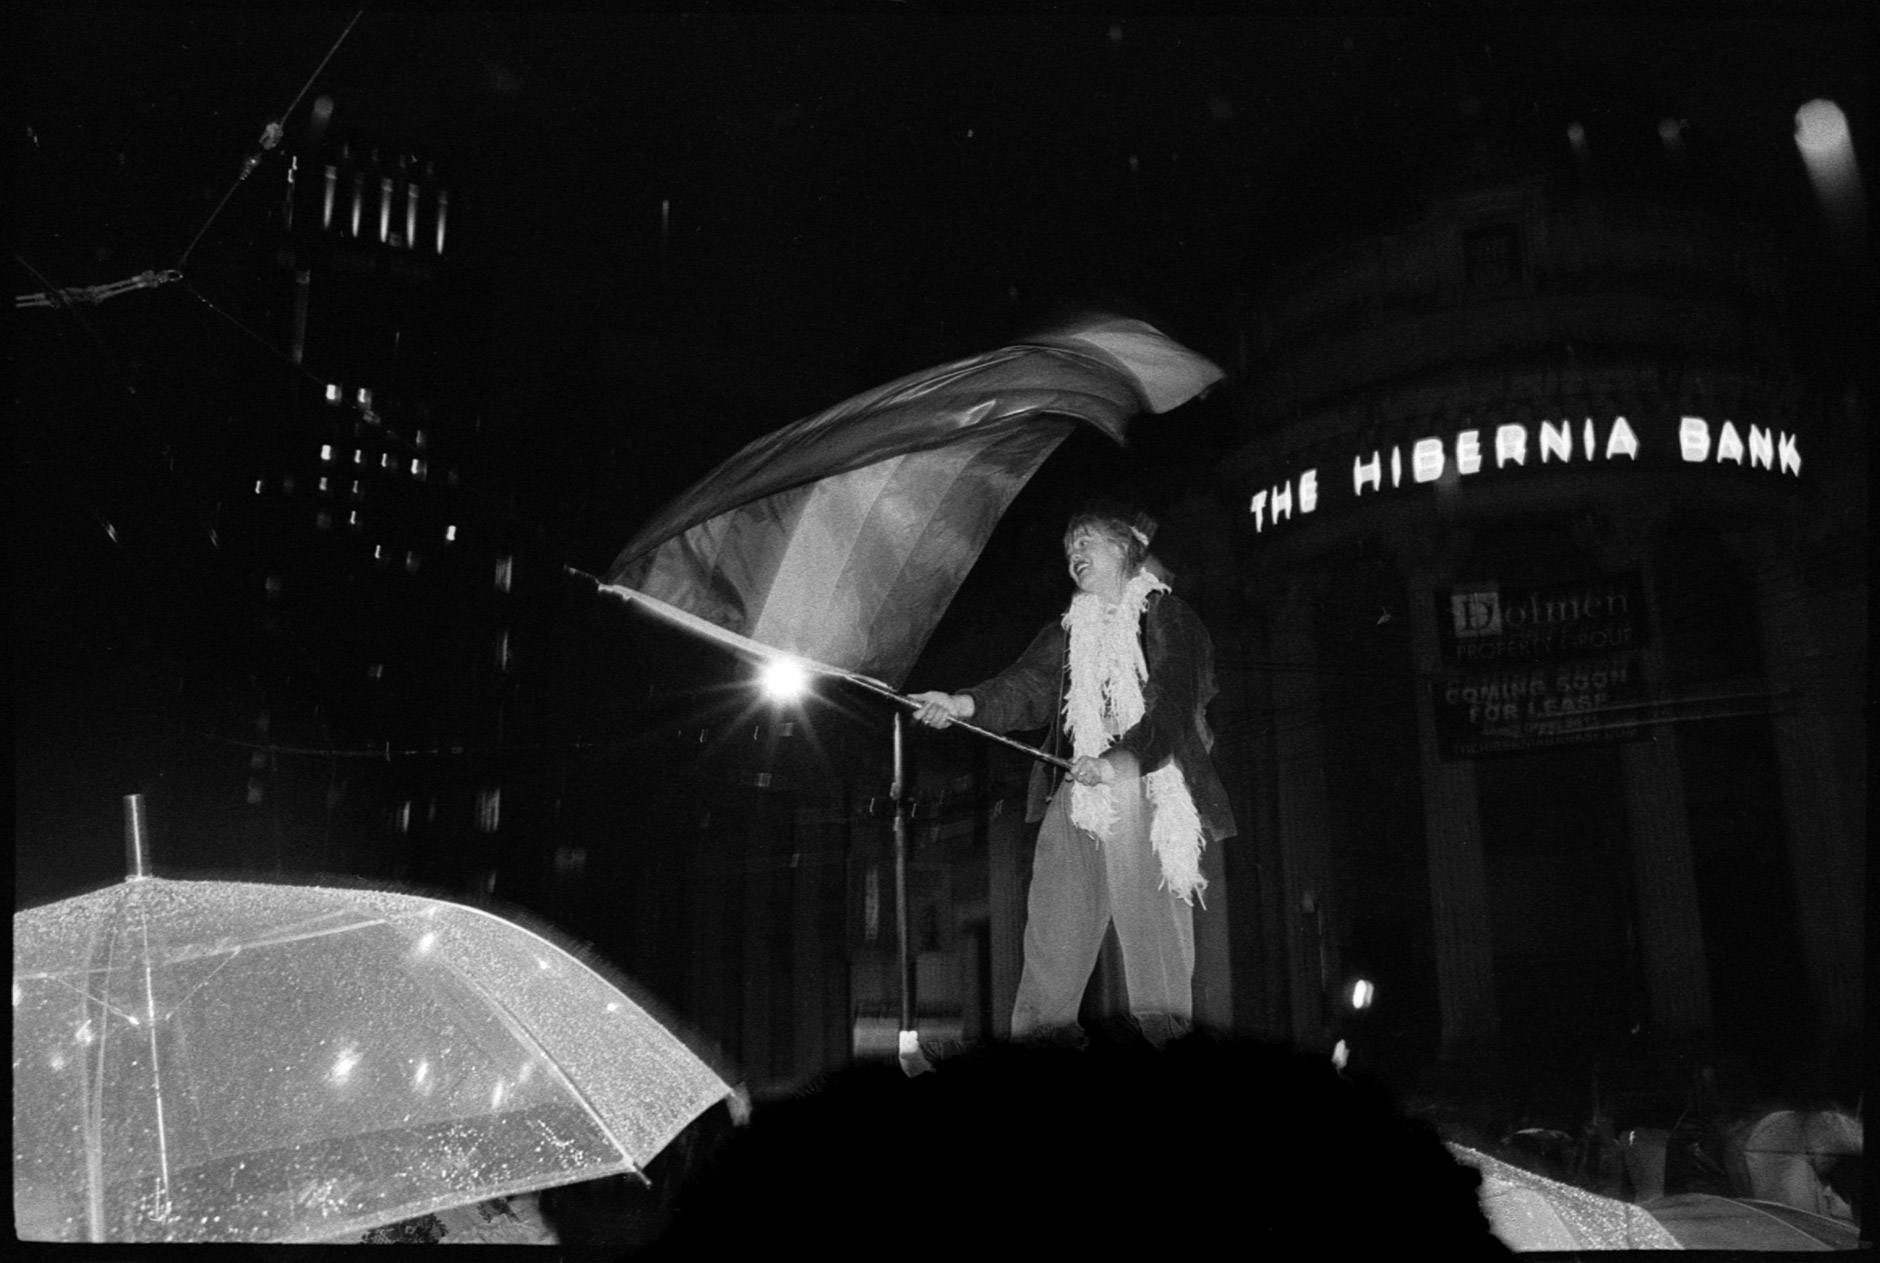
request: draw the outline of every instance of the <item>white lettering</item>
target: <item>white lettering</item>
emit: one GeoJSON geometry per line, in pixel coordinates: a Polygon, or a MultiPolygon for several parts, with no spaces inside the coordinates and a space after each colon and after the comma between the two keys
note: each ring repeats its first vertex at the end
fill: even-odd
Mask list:
{"type": "Polygon", "coordinates": [[[1764,469],[1773,469],[1774,461],[1774,442],[1768,429],[1750,424],[1748,428],[1748,442],[1750,462],[1752,466],[1759,465],[1764,469]]]}
{"type": "Polygon", "coordinates": [[[1610,459],[1616,454],[1623,454],[1636,462],[1638,451],[1638,440],[1623,416],[1616,417],[1608,437],[1605,453],[1606,458],[1610,459]]]}
{"type": "Polygon", "coordinates": [[[1682,458],[1688,462],[1701,462],[1707,459],[1710,447],[1709,426],[1703,417],[1685,416],[1681,418],[1679,434],[1682,458]]]}
{"type": "Polygon", "coordinates": [[[1366,481],[1370,482],[1373,490],[1381,490],[1381,461],[1379,453],[1374,451],[1368,465],[1360,458],[1354,458],[1353,471],[1354,496],[1362,495],[1366,481]]]}
{"type": "Polygon", "coordinates": [[[1474,474],[1479,471],[1481,464],[1481,456],[1478,430],[1471,429],[1459,432],[1456,438],[1455,450],[1458,473],[1462,475],[1474,474]]]}
{"type": "Polygon", "coordinates": [[[1527,431],[1523,425],[1510,423],[1499,425],[1496,434],[1496,463],[1498,468],[1509,463],[1524,465],[1527,451],[1527,431]]]}
{"type": "Polygon", "coordinates": [[[1430,437],[1418,440],[1413,447],[1412,466],[1414,480],[1419,483],[1434,481],[1441,476],[1445,468],[1445,458],[1440,438],[1430,437]]]}
{"type": "MultiPolygon", "coordinates": [[[[1682,460],[1691,464],[1714,460],[1800,476],[1799,436],[1758,425],[1739,426],[1727,419],[1717,424],[1713,443],[1712,424],[1702,416],[1687,415],[1679,417],[1678,442],[1682,460]]],[[[1452,441],[1439,434],[1420,438],[1409,444],[1390,447],[1388,459],[1390,486],[1402,487],[1406,469],[1414,485],[1440,481],[1453,468],[1458,476],[1480,473],[1487,459],[1481,429],[1457,430],[1452,441]]],[[[1308,468],[1292,480],[1254,493],[1248,506],[1257,531],[1319,508],[1318,470],[1308,468]]],[[[1572,420],[1540,420],[1539,464],[1572,462],[1575,437],[1572,420]]],[[[1494,466],[1525,465],[1529,451],[1529,427],[1519,422],[1497,425],[1493,434],[1494,466]]],[[[1386,464],[1383,448],[1352,459],[1353,497],[1383,490],[1386,464]]],[[[1614,415],[1606,435],[1602,457],[1638,460],[1642,440],[1624,415],[1614,415]]],[[[1597,420],[1589,415],[1581,423],[1578,438],[1584,460],[1601,456],[1597,420]]]]}
{"type": "Polygon", "coordinates": [[[1572,442],[1570,422],[1562,421],[1558,424],[1545,420],[1541,422],[1540,445],[1540,462],[1545,464],[1551,455],[1557,456],[1563,462],[1570,461],[1572,442]]]}

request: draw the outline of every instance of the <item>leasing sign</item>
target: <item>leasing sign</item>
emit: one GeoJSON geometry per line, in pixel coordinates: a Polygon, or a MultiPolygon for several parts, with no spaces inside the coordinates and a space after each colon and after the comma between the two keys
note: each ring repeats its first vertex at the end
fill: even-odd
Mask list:
{"type": "Polygon", "coordinates": [[[1547,746],[1619,739],[1638,734],[1629,721],[1645,698],[1638,651],[1647,636],[1642,583],[1637,571],[1589,582],[1519,587],[1492,581],[1469,582],[1436,594],[1444,676],[1431,685],[1443,758],[1454,759],[1524,751],[1547,746]]]}

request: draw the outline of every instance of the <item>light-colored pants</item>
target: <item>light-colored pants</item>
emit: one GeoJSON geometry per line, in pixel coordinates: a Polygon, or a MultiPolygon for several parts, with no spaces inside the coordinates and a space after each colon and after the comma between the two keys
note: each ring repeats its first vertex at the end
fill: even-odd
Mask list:
{"type": "Polygon", "coordinates": [[[1012,1032],[1014,1039],[1059,1030],[1076,1034],[1079,1004],[1113,919],[1121,949],[1130,1013],[1156,1042],[1187,1027],[1192,1015],[1192,979],[1195,955],[1192,907],[1158,885],[1162,873],[1149,841],[1149,810],[1140,779],[1113,786],[1120,805],[1115,838],[1102,841],[1069,822],[1069,783],[1057,792],[1040,827],[1029,893],[1023,967],[1013,1014],[1012,1032]]]}

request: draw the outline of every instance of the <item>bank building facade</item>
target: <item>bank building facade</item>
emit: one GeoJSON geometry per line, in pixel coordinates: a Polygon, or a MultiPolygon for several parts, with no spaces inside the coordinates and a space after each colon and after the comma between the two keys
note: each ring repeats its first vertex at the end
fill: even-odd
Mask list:
{"type": "Polygon", "coordinates": [[[1612,1058],[1630,1047],[1733,1043],[1776,1065],[1856,1046],[1863,1026],[1865,454],[1859,391],[1798,353],[1785,250],[1766,231],[1681,206],[1556,196],[1544,178],[1503,177],[1432,198],[1421,220],[1297,265],[1254,299],[1247,323],[1243,443],[1222,475],[1239,505],[1235,544],[1245,606],[1243,678],[1259,736],[1253,783],[1262,969],[1282,1027],[1297,1039],[1331,1039],[1355,1022],[1347,989],[1362,977],[1377,989],[1372,1046],[1418,1057],[1612,1058]]]}

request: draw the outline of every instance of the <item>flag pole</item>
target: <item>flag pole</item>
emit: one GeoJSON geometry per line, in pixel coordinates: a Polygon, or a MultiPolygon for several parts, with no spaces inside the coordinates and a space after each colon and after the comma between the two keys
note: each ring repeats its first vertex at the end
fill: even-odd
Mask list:
{"type": "MultiPolygon", "coordinates": [[[[632,588],[608,583],[589,573],[564,564],[563,571],[594,583],[599,590],[638,604],[643,608],[706,638],[715,640],[736,651],[765,660],[788,660],[813,673],[838,677],[890,699],[911,710],[919,709],[921,704],[881,681],[853,671],[831,666],[763,644],[632,588]]],[[[1038,760],[1069,770],[1071,761],[960,719],[953,719],[949,726],[960,727],[1038,760]]]]}
{"type": "MultiPolygon", "coordinates": [[[[976,725],[966,720],[953,718],[947,726],[962,728],[1025,754],[1035,759],[1069,770],[1072,766],[1071,761],[976,725]]],[[[836,673],[862,687],[898,702],[910,710],[919,709],[920,703],[885,684],[867,677],[845,672],[836,673]]]]}
{"type": "Polygon", "coordinates": [[[904,1066],[912,1071],[912,1064],[921,1057],[917,1023],[917,959],[914,955],[909,917],[908,878],[908,807],[905,789],[904,715],[897,710],[893,715],[893,769],[890,793],[893,827],[895,879],[895,908],[901,991],[898,1055],[904,1066]]]}

